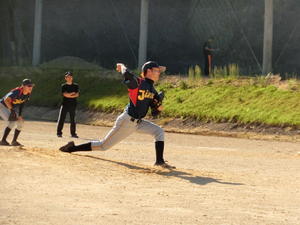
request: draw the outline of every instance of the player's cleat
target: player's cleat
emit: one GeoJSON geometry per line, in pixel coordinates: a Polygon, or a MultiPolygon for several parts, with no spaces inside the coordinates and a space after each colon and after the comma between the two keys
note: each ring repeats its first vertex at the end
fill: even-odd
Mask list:
{"type": "Polygon", "coordinates": [[[80,137],[76,134],[72,135],[72,138],[78,138],[80,137]]]}
{"type": "Polygon", "coordinates": [[[75,145],[73,141],[69,142],[65,145],[59,148],[60,151],[64,152],[68,152],[69,153],[73,152],[72,149],[75,145]]]}
{"type": "Polygon", "coordinates": [[[156,166],[157,166],[168,169],[176,169],[176,167],[174,166],[172,166],[166,163],[167,162],[163,162],[159,163],[157,162],[153,165],[156,166]]]}
{"type": "Polygon", "coordinates": [[[58,135],[56,136],[61,138],[62,136],[62,134],[56,134],[58,135]]]}
{"type": "Polygon", "coordinates": [[[11,145],[14,146],[24,146],[22,144],[16,141],[12,141],[11,145]]]}
{"type": "Polygon", "coordinates": [[[11,145],[5,140],[1,140],[0,143],[0,145],[7,146],[11,145]]]}

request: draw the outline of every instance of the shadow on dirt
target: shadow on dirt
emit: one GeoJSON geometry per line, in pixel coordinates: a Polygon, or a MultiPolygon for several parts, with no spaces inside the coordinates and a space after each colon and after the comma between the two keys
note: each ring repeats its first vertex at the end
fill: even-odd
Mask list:
{"type": "Polygon", "coordinates": [[[81,156],[99,160],[119,165],[138,172],[147,173],[152,173],[167,177],[173,177],[178,178],[189,181],[190,182],[194,184],[203,185],[205,185],[211,183],[216,183],[228,185],[245,185],[242,183],[223,182],[219,179],[217,179],[209,177],[199,176],[192,173],[186,172],[179,169],[171,169],[155,168],[157,167],[150,168],[146,166],[144,167],[136,165],[126,163],[107,159],[102,158],[89,155],[79,155],[77,156],[81,156]]]}

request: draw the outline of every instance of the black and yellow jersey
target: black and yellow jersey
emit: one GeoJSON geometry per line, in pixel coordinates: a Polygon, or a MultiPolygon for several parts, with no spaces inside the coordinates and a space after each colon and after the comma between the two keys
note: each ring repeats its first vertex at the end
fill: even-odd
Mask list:
{"type": "Polygon", "coordinates": [[[23,89],[22,87],[18,87],[12,90],[3,97],[0,101],[1,103],[7,107],[4,101],[9,97],[11,99],[11,103],[13,107],[13,108],[15,111],[18,107],[19,109],[19,115],[21,115],[22,111],[22,110],[24,103],[28,101],[30,97],[30,94],[24,95],[23,93],[23,89]]]}
{"type": "Polygon", "coordinates": [[[154,81],[150,79],[138,77],[134,75],[128,71],[127,70],[124,74],[124,79],[125,77],[124,83],[128,87],[129,97],[130,101],[126,108],[126,110],[130,116],[136,119],[140,119],[146,116],[147,113],[149,109],[153,104],[153,100],[158,94],[153,85],[154,81]]]}

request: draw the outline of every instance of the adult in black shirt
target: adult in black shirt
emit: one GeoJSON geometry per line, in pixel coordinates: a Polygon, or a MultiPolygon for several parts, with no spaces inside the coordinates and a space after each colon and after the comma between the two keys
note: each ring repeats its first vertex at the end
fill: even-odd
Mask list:
{"type": "Polygon", "coordinates": [[[74,83],[73,82],[73,74],[70,72],[66,72],[65,75],[66,84],[62,84],[62,89],[61,89],[63,97],[63,99],[59,114],[58,120],[57,131],[57,135],[58,137],[62,137],[62,131],[67,113],[71,114],[70,115],[70,124],[71,122],[70,129],[71,137],[78,138],[76,131],[75,114],[77,102],[77,97],[79,97],[79,88],[78,84],[74,83]]]}
{"type": "Polygon", "coordinates": [[[213,52],[218,50],[219,49],[214,49],[212,48],[212,44],[214,39],[213,38],[209,38],[204,44],[203,46],[204,62],[204,74],[208,76],[209,75],[211,74],[212,68],[212,64],[213,52]]]}

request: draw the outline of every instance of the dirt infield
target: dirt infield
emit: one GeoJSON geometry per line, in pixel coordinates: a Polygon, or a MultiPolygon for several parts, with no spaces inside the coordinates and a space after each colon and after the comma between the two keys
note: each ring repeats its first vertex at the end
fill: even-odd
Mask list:
{"type": "MultiPolygon", "coordinates": [[[[19,224],[23,225],[42,224],[87,225],[104,224],[156,225],[193,224],[269,224],[300,224],[300,147],[300,143],[264,141],[194,135],[189,135],[166,133],[166,159],[172,164],[176,165],[177,169],[172,171],[155,169],[152,165],[154,161],[153,143],[150,137],[137,134],[131,137],[105,152],[84,152],[69,154],[58,152],[58,147],[70,140],[69,135],[59,140],[55,135],[55,124],[46,122],[27,122],[19,141],[26,145],[23,149],[0,146],[0,224],[19,224]]],[[[102,137],[110,128],[78,125],[78,133],[81,138],[75,141],[79,143],[86,142],[88,138],[102,137]]],[[[64,130],[68,134],[68,124],[64,130]]],[[[0,120],[0,129],[4,127],[0,120]]]]}

